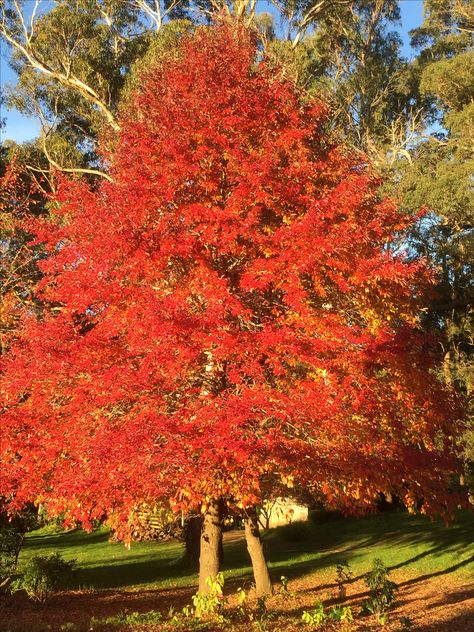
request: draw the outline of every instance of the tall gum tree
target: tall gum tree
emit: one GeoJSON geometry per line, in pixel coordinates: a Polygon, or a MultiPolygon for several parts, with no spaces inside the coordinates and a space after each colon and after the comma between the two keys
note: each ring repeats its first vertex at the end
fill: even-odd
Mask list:
{"type": "Polygon", "coordinates": [[[51,218],[35,223],[35,236],[50,254],[42,263],[43,277],[36,290],[39,300],[54,307],[39,317],[26,315],[21,336],[10,352],[2,376],[4,419],[1,457],[3,471],[1,495],[10,498],[12,510],[32,500],[87,527],[104,517],[122,539],[131,540],[136,515],[144,503],[168,502],[176,510],[201,509],[203,519],[199,591],[206,592],[206,577],[217,574],[222,507],[226,505],[247,515],[248,546],[254,566],[258,594],[271,591],[254,512],[262,498],[286,487],[301,485],[330,505],[354,512],[372,507],[381,492],[398,494],[410,509],[449,516],[462,498],[448,492],[450,477],[459,469],[452,442],[456,404],[453,393],[427,371],[434,358],[430,341],[419,332],[416,316],[430,274],[423,263],[405,260],[402,232],[412,221],[378,193],[379,182],[367,165],[328,141],[326,106],[315,100],[306,101],[293,84],[267,67],[246,29],[236,26],[201,29],[182,40],[178,54],[164,65],[148,68],[122,114],[113,154],[106,157],[112,179],[93,189],[85,182],[63,180],[53,198],[51,218]]]}

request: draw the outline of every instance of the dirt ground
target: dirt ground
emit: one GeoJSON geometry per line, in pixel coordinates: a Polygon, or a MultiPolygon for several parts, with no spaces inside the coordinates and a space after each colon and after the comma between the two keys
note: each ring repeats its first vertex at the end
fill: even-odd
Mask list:
{"type": "MultiPolygon", "coordinates": [[[[113,629],[102,626],[90,628],[91,617],[104,618],[125,610],[143,612],[154,610],[162,611],[165,621],[171,606],[177,611],[191,602],[192,590],[184,589],[125,591],[69,592],[56,595],[44,606],[35,605],[22,594],[0,597],[0,632],[60,632],[68,629],[77,632],[113,629]]],[[[393,578],[398,585],[396,606],[390,611],[390,619],[383,629],[392,632],[409,629],[419,632],[474,632],[474,582],[457,575],[444,575],[432,577],[407,578],[400,574],[393,573],[393,578]],[[403,628],[399,617],[408,617],[412,626],[403,628]]],[[[288,583],[290,594],[284,598],[278,593],[267,601],[268,615],[264,622],[235,620],[226,624],[217,624],[208,629],[247,632],[252,630],[287,631],[310,629],[300,621],[302,610],[311,608],[315,599],[321,599],[327,607],[337,604],[351,605],[356,619],[347,629],[356,632],[381,630],[372,617],[363,617],[359,614],[361,603],[365,596],[365,586],[361,580],[349,584],[346,598],[342,603],[337,597],[336,584],[324,583],[325,578],[317,574],[288,583]]],[[[183,630],[196,628],[192,620],[187,624],[185,620],[177,629],[166,624],[120,628],[128,631],[139,630],[156,632],[175,629],[183,630]]],[[[230,593],[228,608],[231,613],[236,588],[228,586],[230,593]]],[[[343,630],[341,624],[331,629],[343,630]]]]}

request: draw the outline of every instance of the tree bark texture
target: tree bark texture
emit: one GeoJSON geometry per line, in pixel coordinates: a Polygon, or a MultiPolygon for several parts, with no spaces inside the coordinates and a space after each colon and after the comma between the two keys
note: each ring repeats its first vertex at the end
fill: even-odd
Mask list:
{"type": "Polygon", "coordinates": [[[271,595],[273,591],[272,584],[264,554],[263,545],[260,535],[257,513],[255,507],[247,509],[245,521],[245,534],[247,547],[252,563],[256,589],[256,597],[271,595]]]}
{"type": "Polygon", "coordinates": [[[191,568],[197,570],[199,566],[200,550],[200,543],[202,524],[203,520],[202,516],[192,516],[187,519],[184,528],[185,552],[185,559],[191,568]]]}
{"type": "Polygon", "coordinates": [[[199,563],[199,594],[209,594],[209,587],[205,580],[209,577],[215,580],[220,567],[220,549],[222,546],[222,505],[219,499],[213,499],[210,502],[203,516],[203,520],[201,534],[201,541],[199,563]]]}

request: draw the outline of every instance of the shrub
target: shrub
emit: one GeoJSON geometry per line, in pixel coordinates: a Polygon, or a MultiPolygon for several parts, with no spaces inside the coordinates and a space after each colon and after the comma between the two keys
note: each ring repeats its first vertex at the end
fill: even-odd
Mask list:
{"type": "Polygon", "coordinates": [[[16,570],[20,551],[23,544],[26,533],[39,526],[39,522],[36,509],[30,506],[27,507],[13,516],[9,516],[0,503],[0,590],[9,584],[16,570]]]}
{"type": "Polygon", "coordinates": [[[395,596],[396,584],[388,579],[389,571],[381,559],[374,559],[372,570],[368,572],[365,578],[365,582],[369,589],[369,597],[364,603],[364,611],[371,614],[375,615],[377,621],[383,625],[388,619],[386,612],[394,602],[395,596]]]}
{"type": "Polygon", "coordinates": [[[63,560],[59,552],[49,556],[33,556],[26,565],[21,577],[12,584],[12,591],[25,590],[29,598],[39,603],[44,603],[50,596],[56,592],[61,581],[71,573],[75,565],[75,560],[67,561],[63,560]]]}
{"type": "Polygon", "coordinates": [[[303,611],[302,616],[302,621],[311,627],[318,627],[322,625],[327,619],[327,615],[324,610],[324,607],[321,601],[316,601],[312,610],[308,611],[303,611]]]}

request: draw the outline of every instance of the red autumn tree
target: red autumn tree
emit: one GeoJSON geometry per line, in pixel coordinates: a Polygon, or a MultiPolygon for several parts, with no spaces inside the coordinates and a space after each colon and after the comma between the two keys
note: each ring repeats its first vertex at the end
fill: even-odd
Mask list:
{"type": "Polygon", "coordinates": [[[87,525],[104,516],[122,538],[129,538],[140,505],[169,501],[174,509],[200,508],[204,515],[199,590],[206,591],[205,578],[217,573],[220,512],[224,503],[244,512],[258,593],[271,589],[258,538],[254,508],[264,496],[293,485],[303,486],[330,504],[351,510],[373,505],[381,492],[397,493],[412,508],[447,514],[458,500],[447,492],[449,477],[458,467],[451,448],[454,399],[427,371],[433,352],[417,329],[417,299],[429,276],[422,263],[406,261],[398,234],[412,221],[378,193],[378,182],[367,165],[331,143],[325,128],[327,111],[318,101],[306,101],[293,85],[260,62],[250,36],[242,29],[212,28],[186,38],[175,58],[144,73],[141,85],[122,114],[121,130],[108,157],[112,179],[94,190],[82,182],[64,181],[54,199],[53,219],[36,225],[36,238],[49,250],[37,295],[50,306],[41,318],[25,316],[23,335],[9,357],[3,376],[5,397],[2,494],[10,498],[13,509],[32,499],[87,525]]]}

